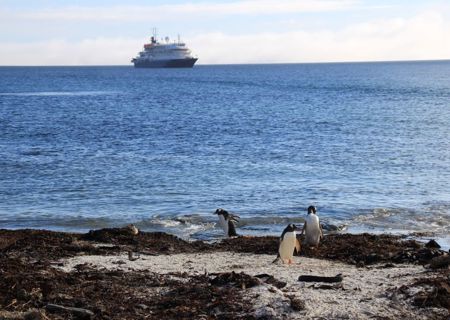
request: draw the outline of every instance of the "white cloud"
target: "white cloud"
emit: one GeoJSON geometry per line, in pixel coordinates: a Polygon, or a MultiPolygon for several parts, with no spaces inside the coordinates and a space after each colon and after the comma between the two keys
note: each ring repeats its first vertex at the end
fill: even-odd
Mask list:
{"type": "Polygon", "coordinates": [[[201,3],[193,3],[147,6],[133,6],[87,7],[75,6],[16,13],[8,12],[4,12],[2,16],[5,18],[11,18],[11,14],[17,18],[29,20],[85,20],[100,21],[98,20],[131,21],[166,20],[172,18],[185,18],[188,16],[233,15],[249,15],[285,13],[314,12],[318,12],[342,10],[348,9],[359,3],[359,0],[246,0],[244,1],[209,3],[205,2],[201,3]]]}
{"type": "MultiPolygon", "coordinates": [[[[441,12],[429,11],[408,19],[401,18],[385,20],[379,20],[361,24],[351,25],[339,30],[304,31],[300,30],[281,33],[236,34],[214,33],[205,33],[186,40],[188,44],[199,57],[199,63],[207,64],[220,63],[261,63],[355,61],[450,59],[450,23],[441,12]]],[[[0,65],[76,65],[127,64],[142,46],[142,39],[110,38],[96,38],[75,42],[57,40],[23,44],[3,43],[0,47],[0,65]]]]}
{"type": "Polygon", "coordinates": [[[450,22],[437,12],[426,12],[410,19],[395,19],[374,21],[370,23],[352,25],[342,30],[325,30],[313,32],[297,31],[278,34],[272,33],[266,33],[242,35],[228,35],[220,33],[203,34],[191,39],[190,44],[200,54],[202,63],[245,63],[320,62],[363,61],[410,60],[437,59],[450,59],[450,42],[446,40],[450,37],[450,22]]]}

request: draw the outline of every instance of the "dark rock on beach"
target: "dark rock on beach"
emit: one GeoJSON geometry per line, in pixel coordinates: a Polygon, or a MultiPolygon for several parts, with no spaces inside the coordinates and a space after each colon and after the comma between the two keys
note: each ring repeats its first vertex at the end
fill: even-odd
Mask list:
{"type": "Polygon", "coordinates": [[[439,249],[442,247],[433,239],[431,240],[428,242],[427,242],[425,246],[428,248],[435,248],[439,249]]]}

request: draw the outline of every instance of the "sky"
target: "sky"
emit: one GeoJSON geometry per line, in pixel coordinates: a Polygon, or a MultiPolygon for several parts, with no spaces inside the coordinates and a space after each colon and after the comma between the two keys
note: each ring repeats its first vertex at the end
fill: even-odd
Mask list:
{"type": "Polygon", "coordinates": [[[131,65],[130,61],[149,40],[153,28],[157,28],[159,37],[169,37],[175,40],[179,34],[199,59],[197,64],[278,63],[419,60],[450,59],[450,0],[233,0],[170,0],[162,1],[126,0],[81,0],[77,1],[59,0],[0,0],[0,65],[131,65]]]}

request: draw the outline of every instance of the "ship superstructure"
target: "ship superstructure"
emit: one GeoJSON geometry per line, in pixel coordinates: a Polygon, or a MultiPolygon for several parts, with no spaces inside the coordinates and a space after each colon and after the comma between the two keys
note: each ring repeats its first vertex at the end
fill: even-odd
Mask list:
{"type": "Polygon", "coordinates": [[[185,43],[181,42],[179,36],[177,41],[170,43],[168,37],[165,38],[165,42],[161,43],[157,41],[156,31],[154,29],[154,34],[151,38],[151,42],[144,45],[144,51],[139,52],[138,56],[131,60],[135,67],[140,68],[192,68],[198,58],[192,56],[191,50],[186,47],[185,43]]]}

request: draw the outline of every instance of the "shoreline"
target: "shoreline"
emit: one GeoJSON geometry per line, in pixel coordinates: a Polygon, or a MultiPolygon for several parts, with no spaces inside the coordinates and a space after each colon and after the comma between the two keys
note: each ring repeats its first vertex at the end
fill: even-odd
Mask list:
{"type": "Polygon", "coordinates": [[[278,245],[278,237],[237,237],[211,243],[199,241],[187,242],[169,234],[141,232],[134,236],[125,228],[94,230],[84,234],[34,230],[0,230],[0,270],[4,280],[0,287],[0,319],[25,319],[27,314],[34,313],[34,319],[63,319],[76,315],[94,319],[274,319],[344,318],[351,319],[393,319],[401,317],[423,319],[444,319],[448,317],[450,304],[448,252],[438,249],[434,243],[425,244],[398,236],[366,234],[327,234],[318,249],[304,248],[301,255],[294,256],[295,265],[272,264],[278,245]],[[340,283],[328,284],[320,282],[307,283],[298,281],[299,275],[309,275],[331,277],[342,273],[343,279],[340,283]],[[439,259],[446,259],[442,268],[433,268],[439,259]]]}

